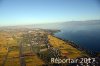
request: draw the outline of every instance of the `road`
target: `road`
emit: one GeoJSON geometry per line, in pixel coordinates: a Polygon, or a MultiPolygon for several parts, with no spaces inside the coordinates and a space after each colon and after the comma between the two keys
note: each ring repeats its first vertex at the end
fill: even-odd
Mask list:
{"type": "Polygon", "coordinates": [[[8,55],[10,51],[8,47],[8,51],[4,58],[2,65],[3,66],[5,66],[5,64],[7,60],[8,55]]]}
{"type": "Polygon", "coordinates": [[[20,47],[19,51],[20,59],[20,66],[26,66],[24,54],[23,56],[23,44],[21,40],[19,46],[20,47]]]}

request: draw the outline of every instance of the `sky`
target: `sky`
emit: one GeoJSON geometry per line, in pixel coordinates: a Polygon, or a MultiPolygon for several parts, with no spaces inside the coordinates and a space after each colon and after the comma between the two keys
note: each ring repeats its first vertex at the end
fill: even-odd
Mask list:
{"type": "Polygon", "coordinates": [[[48,23],[60,22],[75,21],[93,20],[100,20],[100,1],[98,0],[0,0],[0,26],[17,25],[35,24],[48,23]]]}

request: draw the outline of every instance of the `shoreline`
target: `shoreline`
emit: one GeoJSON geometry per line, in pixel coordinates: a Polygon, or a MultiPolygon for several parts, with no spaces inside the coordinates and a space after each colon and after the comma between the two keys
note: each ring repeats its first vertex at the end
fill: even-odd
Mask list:
{"type": "Polygon", "coordinates": [[[81,46],[76,44],[73,42],[72,41],[63,39],[58,37],[54,35],[54,33],[51,35],[59,39],[64,41],[65,42],[69,42],[71,44],[68,44],[75,48],[81,51],[83,51],[87,53],[90,57],[97,57],[97,55],[99,52],[94,51],[85,49],[85,48],[81,46]]]}

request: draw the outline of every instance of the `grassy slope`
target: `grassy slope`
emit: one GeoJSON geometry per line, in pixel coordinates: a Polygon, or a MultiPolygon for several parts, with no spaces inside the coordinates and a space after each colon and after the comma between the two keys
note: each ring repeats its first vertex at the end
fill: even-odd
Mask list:
{"type": "Polygon", "coordinates": [[[62,54],[63,53],[67,53],[66,57],[67,56],[69,58],[74,58],[81,57],[85,55],[88,55],[84,53],[76,48],[75,48],[70,45],[69,44],[68,42],[64,42],[64,41],[57,38],[51,35],[48,35],[49,41],[52,46],[56,48],[59,48],[62,54]]]}

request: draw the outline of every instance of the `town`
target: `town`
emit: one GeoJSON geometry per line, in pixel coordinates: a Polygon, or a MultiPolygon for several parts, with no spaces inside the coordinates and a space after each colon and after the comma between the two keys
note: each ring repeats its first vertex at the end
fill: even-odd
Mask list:
{"type": "MultiPolygon", "coordinates": [[[[60,31],[58,30],[42,29],[37,28],[33,29],[27,29],[29,28],[25,29],[27,28],[23,29],[12,29],[0,30],[0,51],[1,49],[0,54],[0,66],[48,66],[46,65],[50,66],[54,66],[58,65],[61,66],[68,65],[66,66],[71,66],[71,64],[69,63],[59,63],[61,64],[53,63],[51,62],[51,58],[60,58],[65,59],[70,58],[74,59],[81,58],[86,58],[91,57],[83,50],[84,51],[77,49],[79,48],[74,47],[72,42],[68,41],[63,41],[65,40],[60,39],[53,35],[54,33],[60,31]]],[[[76,63],[76,65],[85,65],[88,63],[76,63]]]]}

